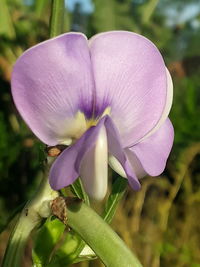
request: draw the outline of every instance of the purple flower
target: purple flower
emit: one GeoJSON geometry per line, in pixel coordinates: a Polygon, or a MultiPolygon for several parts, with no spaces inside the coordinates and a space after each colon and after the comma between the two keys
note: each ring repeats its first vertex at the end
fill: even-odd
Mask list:
{"type": "Polygon", "coordinates": [[[173,87],[171,78],[160,53],[152,42],[140,35],[134,33],[122,31],[114,31],[98,34],[88,41],[84,35],[79,33],[67,33],[39,44],[28,50],[19,58],[14,68],[12,76],[12,92],[15,103],[22,117],[37,137],[50,146],[64,144],[69,145],[57,158],[53,164],[50,173],[50,183],[53,189],[58,190],[73,183],[80,176],[87,192],[92,198],[101,199],[105,196],[107,189],[107,178],[108,164],[121,175],[128,178],[129,183],[136,191],[141,187],[138,179],[146,175],[156,176],[163,172],[173,141],[173,128],[168,116],[172,101],[172,93],[173,87]]]}

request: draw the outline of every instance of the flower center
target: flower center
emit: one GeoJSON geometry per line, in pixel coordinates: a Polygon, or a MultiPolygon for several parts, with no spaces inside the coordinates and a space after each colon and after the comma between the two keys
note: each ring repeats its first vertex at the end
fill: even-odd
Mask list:
{"type": "Polygon", "coordinates": [[[100,117],[96,118],[92,118],[88,120],[88,118],[87,120],[85,116],[86,123],[87,129],[87,131],[90,127],[95,126],[96,126],[100,119],[104,117],[106,115],[110,115],[111,111],[111,108],[109,107],[107,107],[104,111],[100,117]]]}
{"type": "Polygon", "coordinates": [[[73,119],[67,123],[67,127],[65,132],[62,135],[59,141],[59,144],[67,145],[68,146],[76,142],[76,140],[80,138],[90,127],[95,126],[96,126],[100,119],[101,119],[106,115],[110,115],[111,111],[111,107],[107,107],[102,114],[102,115],[97,118],[92,118],[88,120],[84,113],[80,111],[78,111],[73,119]]]}

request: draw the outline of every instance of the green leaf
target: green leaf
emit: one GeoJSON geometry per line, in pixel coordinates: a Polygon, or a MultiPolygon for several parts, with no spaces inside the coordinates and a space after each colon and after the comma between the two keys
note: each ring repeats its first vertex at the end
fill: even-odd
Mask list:
{"type": "Polygon", "coordinates": [[[108,199],[106,204],[105,209],[102,216],[104,220],[108,223],[110,223],[111,222],[117,208],[117,206],[119,202],[122,198],[126,190],[127,186],[127,179],[119,177],[118,177],[113,185],[111,194],[110,195],[108,199]]]}
{"type": "Polygon", "coordinates": [[[65,229],[65,225],[57,219],[52,220],[48,219],[45,223],[40,229],[37,234],[32,254],[33,256],[33,261],[35,266],[44,266],[48,264],[50,260],[51,255],[57,243],[61,238],[63,234],[65,229]]]}
{"type": "Polygon", "coordinates": [[[79,255],[85,247],[85,243],[78,234],[71,230],[69,228],[67,232],[65,225],[57,219],[48,219],[40,229],[37,234],[33,251],[32,255],[34,264],[35,267],[48,266],[57,267],[71,264],[76,261],[77,262],[83,260],[83,258],[78,259],[79,255]]]}
{"type": "Polygon", "coordinates": [[[72,263],[75,262],[81,261],[81,259],[77,261],[77,259],[79,255],[85,246],[85,242],[81,239],[79,235],[78,235],[72,230],[71,230],[67,232],[65,237],[63,238],[64,240],[59,248],[55,253],[52,258],[48,266],[54,267],[59,266],[67,266],[72,263]]]}
{"type": "Polygon", "coordinates": [[[72,191],[74,195],[83,200],[84,200],[84,201],[88,206],[90,205],[89,200],[89,198],[84,189],[80,179],[78,179],[69,187],[71,187],[71,191],[72,191]]]}

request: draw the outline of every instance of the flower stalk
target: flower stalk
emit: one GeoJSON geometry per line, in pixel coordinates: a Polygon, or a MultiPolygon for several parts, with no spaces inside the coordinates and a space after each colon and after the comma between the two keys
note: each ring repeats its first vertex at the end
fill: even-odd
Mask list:
{"type": "Polygon", "coordinates": [[[26,244],[31,231],[37,224],[36,222],[36,224],[27,218],[23,210],[23,212],[20,216],[10,237],[9,241],[4,258],[3,262],[2,267],[19,267],[21,263],[22,259],[22,258],[26,244]]]}
{"type": "Polygon", "coordinates": [[[48,172],[46,172],[43,179],[37,192],[34,196],[31,201],[26,204],[18,218],[17,222],[9,239],[3,262],[2,267],[21,267],[21,262],[26,244],[28,239],[31,232],[41,224],[43,218],[46,218],[51,215],[50,202],[58,196],[58,192],[51,190],[48,180],[48,172]]]}
{"type": "Polygon", "coordinates": [[[95,212],[78,198],[65,198],[59,197],[53,201],[53,213],[59,217],[65,224],[66,220],[68,224],[76,233],[78,233],[81,237],[92,249],[107,267],[140,267],[142,266],[139,261],[126,246],[125,244],[119,237],[103,219],[95,212]],[[55,211],[55,206],[62,208],[59,214],[55,211]],[[65,202],[65,208],[63,203],[65,202]]]}
{"type": "Polygon", "coordinates": [[[64,0],[52,0],[52,9],[50,20],[50,36],[51,38],[56,36],[60,34],[63,30],[64,12],[65,4],[64,5],[64,0]]]}

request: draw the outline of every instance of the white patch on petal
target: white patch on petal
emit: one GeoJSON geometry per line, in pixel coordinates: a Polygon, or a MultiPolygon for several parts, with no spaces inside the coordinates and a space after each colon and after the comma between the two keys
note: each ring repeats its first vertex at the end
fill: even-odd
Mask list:
{"type": "MultiPolygon", "coordinates": [[[[69,145],[73,142],[72,141],[77,139],[80,138],[83,133],[87,130],[87,126],[85,116],[83,112],[78,111],[76,114],[76,115],[72,120],[68,121],[65,122],[63,128],[60,129],[60,135],[59,144],[69,145]]],[[[59,136],[59,133],[58,134],[59,136]]]]}
{"type": "Polygon", "coordinates": [[[167,83],[167,95],[165,107],[163,111],[162,115],[155,127],[141,139],[140,139],[138,143],[144,140],[156,132],[166,120],[169,114],[170,109],[171,109],[173,97],[173,84],[171,76],[167,68],[166,67],[167,83]]]}
{"type": "Polygon", "coordinates": [[[60,144],[68,146],[71,145],[73,140],[70,138],[66,138],[63,142],[62,140],[58,143],[60,144]]]}
{"type": "Polygon", "coordinates": [[[108,150],[107,137],[106,130],[104,126],[102,126],[99,132],[99,133],[95,146],[86,154],[81,163],[80,171],[80,175],[85,189],[88,194],[89,194],[91,198],[98,200],[102,200],[105,196],[107,191],[108,175],[108,150]]]}

